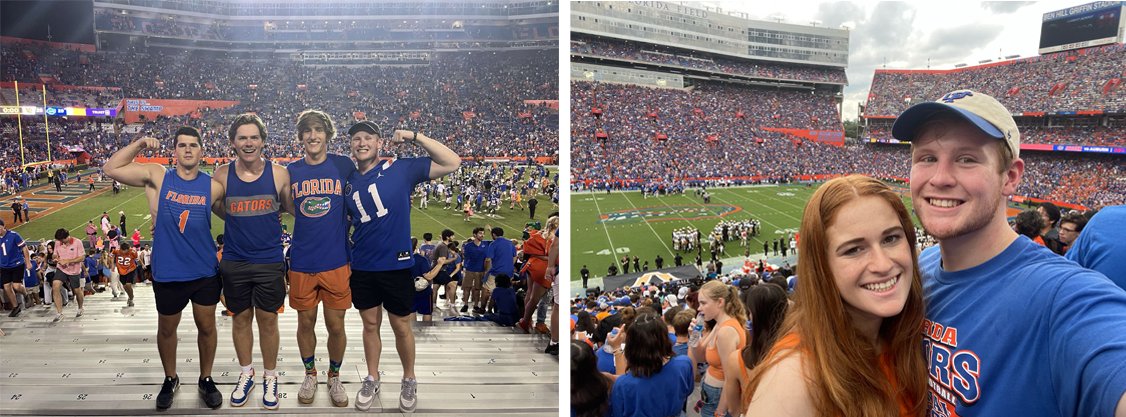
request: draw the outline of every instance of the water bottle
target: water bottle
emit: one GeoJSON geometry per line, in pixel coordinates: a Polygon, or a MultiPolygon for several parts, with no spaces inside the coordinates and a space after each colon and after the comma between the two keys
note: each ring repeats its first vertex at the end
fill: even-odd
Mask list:
{"type": "Polygon", "coordinates": [[[615,328],[616,329],[613,329],[610,335],[612,338],[617,336],[619,334],[619,330],[615,328]]]}
{"type": "Polygon", "coordinates": [[[702,335],[704,329],[704,325],[703,314],[701,313],[698,317],[695,325],[692,326],[689,330],[690,334],[689,345],[691,347],[696,347],[702,335]]]}

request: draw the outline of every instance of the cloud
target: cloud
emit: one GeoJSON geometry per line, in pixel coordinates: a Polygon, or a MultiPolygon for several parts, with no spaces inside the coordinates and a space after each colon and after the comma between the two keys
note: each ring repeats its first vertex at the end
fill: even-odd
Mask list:
{"type": "Polygon", "coordinates": [[[952,60],[962,60],[993,42],[1004,31],[1004,26],[999,24],[968,23],[957,27],[947,27],[935,29],[930,35],[925,43],[918,50],[918,56],[921,60],[924,55],[936,62],[942,62],[952,60]]]}
{"type": "Polygon", "coordinates": [[[993,1],[991,2],[982,2],[981,5],[982,8],[997,14],[1011,14],[1022,8],[1037,3],[1034,1],[993,1]]]}

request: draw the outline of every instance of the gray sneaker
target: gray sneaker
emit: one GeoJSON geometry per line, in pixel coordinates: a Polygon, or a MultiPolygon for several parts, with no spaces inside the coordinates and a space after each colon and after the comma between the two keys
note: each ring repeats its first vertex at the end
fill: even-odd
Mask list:
{"type": "Polygon", "coordinates": [[[362,383],[360,390],[358,392],[355,406],[358,411],[367,411],[371,406],[378,394],[380,385],[380,380],[369,380],[365,378],[362,383]]]}
{"type": "Polygon", "coordinates": [[[328,379],[329,393],[334,406],[339,407],[347,407],[349,400],[345,390],[338,376],[333,376],[328,379]]]}
{"type": "Polygon", "coordinates": [[[412,413],[416,410],[417,400],[416,396],[417,390],[417,382],[415,379],[403,378],[401,386],[401,393],[399,401],[399,408],[402,413],[412,413]]]}
{"type": "Polygon", "coordinates": [[[315,392],[317,385],[317,374],[306,373],[298,394],[298,399],[301,404],[309,404],[313,402],[315,397],[315,392]]]}

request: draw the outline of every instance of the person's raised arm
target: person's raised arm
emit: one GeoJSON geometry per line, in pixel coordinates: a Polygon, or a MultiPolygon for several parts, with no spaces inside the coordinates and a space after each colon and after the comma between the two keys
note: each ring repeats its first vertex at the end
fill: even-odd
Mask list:
{"type": "Polygon", "coordinates": [[[416,132],[401,130],[396,130],[390,140],[394,143],[413,143],[423,148],[428,154],[432,161],[429,177],[431,179],[436,179],[451,173],[457,170],[461,163],[460,157],[453,151],[441,143],[420,133],[416,132]]]}
{"type": "Polygon", "coordinates": [[[137,187],[147,186],[151,183],[153,176],[164,170],[160,164],[143,164],[134,162],[133,159],[145,149],[155,150],[160,148],[160,143],[158,139],[150,137],[144,137],[117,151],[104,164],[105,175],[126,185],[137,187]]]}

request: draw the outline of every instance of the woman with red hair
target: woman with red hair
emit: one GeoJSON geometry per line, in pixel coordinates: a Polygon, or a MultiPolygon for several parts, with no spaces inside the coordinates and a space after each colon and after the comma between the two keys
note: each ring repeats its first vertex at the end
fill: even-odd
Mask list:
{"type": "Polygon", "coordinates": [[[754,367],[743,395],[753,394],[745,415],[797,416],[922,416],[926,410],[926,364],[921,331],[924,315],[924,303],[913,225],[905,205],[885,184],[865,176],[850,176],[831,180],[818,189],[806,205],[800,229],[803,242],[799,247],[798,275],[803,280],[770,352],[754,367]]]}

